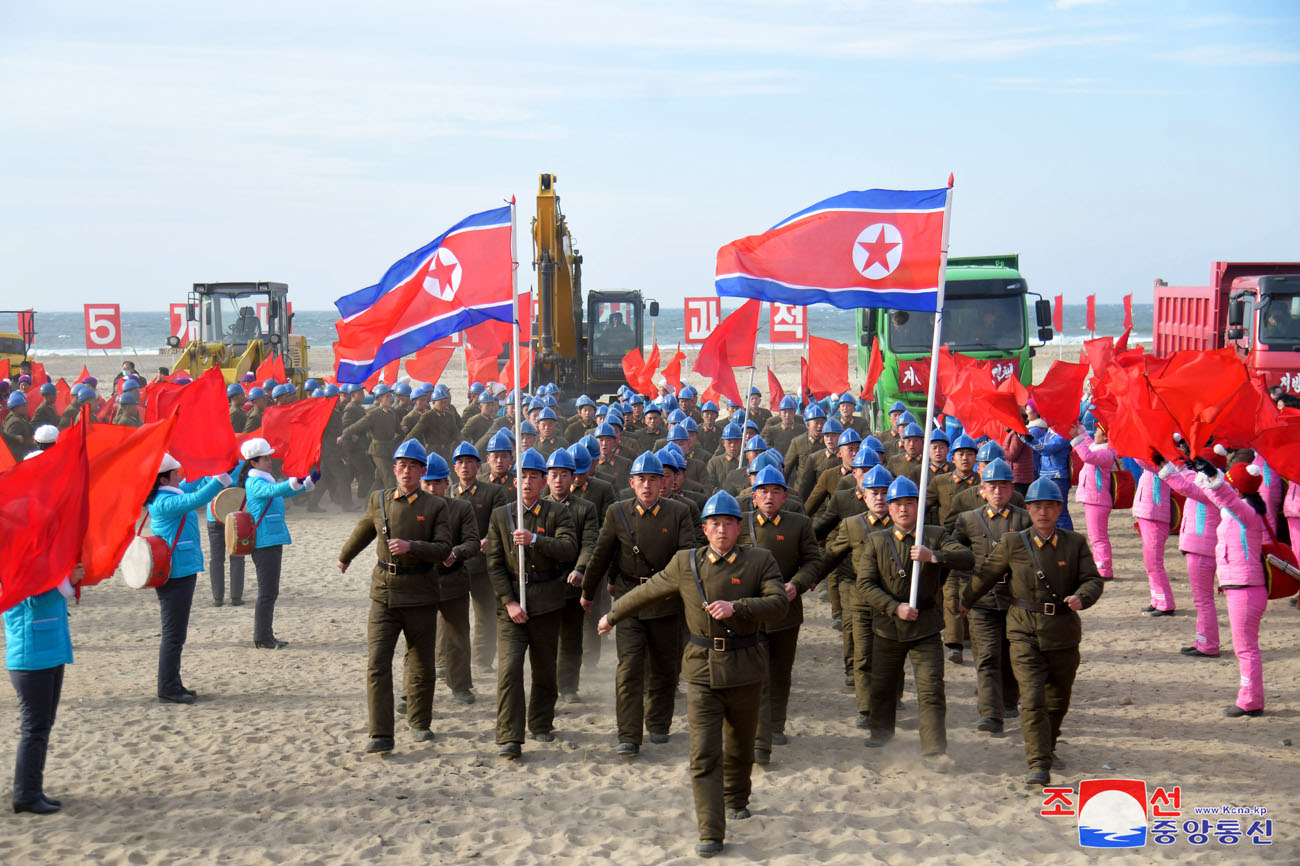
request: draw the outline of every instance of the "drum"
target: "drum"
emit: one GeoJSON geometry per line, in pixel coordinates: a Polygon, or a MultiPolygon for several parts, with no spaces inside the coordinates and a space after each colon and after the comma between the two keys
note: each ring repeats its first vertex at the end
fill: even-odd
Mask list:
{"type": "Polygon", "coordinates": [[[170,571],[171,550],[164,539],[152,535],[148,536],[138,535],[133,538],[124,555],[120,565],[124,583],[129,587],[138,589],[159,587],[167,581],[170,571]]]}
{"type": "Polygon", "coordinates": [[[225,542],[227,554],[231,556],[245,556],[251,553],[255,547],[256,526],[249,513],[241,508],[233,511],[226,515],[224,522],[225,542]]]}
{"type": "Polygon", "coordinates": [[[1300,589],[1300,568],[1297,568],[1297,558],[1289,546],[1278,542],[1271,542],[1263,545],[1262,552],[1263,565],[1268,589],[1268,599],[1287,598],[1296,594],[1300,589]]]}
{"type": "Polygon", "coordinates": [[[1132,509],[1136,492],[1136,481],[1131,473],[1117,465],[1111,473],[1111,483],[1112,505],[1113,509],[1132,509]]]}
{"type": "Polygon", "coordinates": [[[217,521],[224,524],[227,515],[237,510],[243,509],[245,500],[245,490],[240,487],[230,487],[219,492],[212,502],[211,509],[217,521]]]}

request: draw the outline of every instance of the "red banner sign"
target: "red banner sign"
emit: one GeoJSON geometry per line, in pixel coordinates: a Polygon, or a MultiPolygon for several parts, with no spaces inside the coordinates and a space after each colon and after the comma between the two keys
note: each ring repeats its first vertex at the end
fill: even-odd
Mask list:
{"type": "Polygon", "coordinates": [[[807,308],[803,306],[770,303],[769,308],[769,323],[770,343],[804,343],[806,336],[806,326],[807,308]]]}
{"type": "Polygon", "coordinates": [[[122,342],[120,304],[85,304],[84,309],[85,337],[86,349],[122,349],[122,342]]]}
{"type": "Polygon", "coordinates": [[[198,339],[199,330],[197,321],[186,321],[187,304],[181,303],[171,303],[169,307],[169,334],[178,337],[182,346],[198,339]]]}
{"type": "Polygon", "coordinates": [[[685,298],[685,343],[703,343],[721,321],[721,307],[719,297],[712,297],[685,298]]]}

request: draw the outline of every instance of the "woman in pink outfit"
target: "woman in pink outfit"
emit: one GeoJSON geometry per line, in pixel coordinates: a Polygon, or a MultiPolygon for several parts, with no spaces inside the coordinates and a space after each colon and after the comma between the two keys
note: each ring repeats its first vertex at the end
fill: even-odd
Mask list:
{"type": "Polygon", "coordinates": [[[1176,609],[1169,578],[1164,563],[1165,544],[1170,533],[1171,509],[1171,491],[1158,475],[1154,466],[1144,461],[1138,461],[1143,471],[1137,484],[1132,514],[1136,520],[1142,543],[1144,565],[1148,575],[1151,601],[1144,611],[1152,616],[1172,616],[1176,609]]]}
{"type": "MultiPolygon", "coordinates": [[[[1212,503],[1205,491],[1194,483],[1195,472],[1189,470],[1181,471],[1172,463],[1162,463],[1158,475],[1169,487],[1187,498],[1179,533],[1179,549],[1184,553],[1196,614],[1195,640],[1193,646],[1180,648],[1183,655],[1200,658],[1217,658],[1220,651],[1220,635],[1215,593],[1216,547],[1220,517],[1218,507],[1212,503]]],[[[1222,458],[1210,452],[1210,460],[1219,468],[1223,468],[1222,458]]]]}
{"type": "Polygon", "coordinates": [[[1290,543],[1293,551],[1300,551],[1300,479],[1288,479],[1288,488],[1283,505],[1283,515],[1289,527],[1290,535],[1290,543]]]}
{"type": "Polygon", "coordinates": [[[1116,452],[1106,447],[1106,433],[1101,424],[1097,424],[1095,438],[1089,437],[1080,425],[1076,425],[1071,445],[1075,452],[1085,464],[1080,471],[1075,500],[1084,506],[1087,533],[1099,574],[1103,579],[1113,578],[1112,553],[1108,533],[1108,522],[1113,503],[1111,491],[1111,477],[1116,461],[1116,452]]]}
{"type": "Polygon", "coordinates": [[[1224,474],[1207,461],[1198,460],[1196,484],[1206,491],[1211,502],[1219,507],[1221,516],[1216,547],[1217,580],[1226,593],[1234,651],[1239,662],[1240,686],[1236,702],[1224,710],[1226,717],[1261,716],[1265,702],[1262,675],[1262,663],[1258,641],[1259,627],[1268,599],[1266,580],[1261,559],[1262,546],[1267,536],[1264,526],[1266,507],[1259,494],[1261,479],[1259,467],[1241,462],[1232,465],[1224,474]]]}
{"type": "Polygon", "coordinates": [[[1266,518],[1269,529],[1275,537],[1280,526],[1279,518],[1283,501],[1282,478],[1264,460],[1257,451],[1251,464],[1258,467],[1261,471],[1260,495],[1266,506],[1266,518]]]}

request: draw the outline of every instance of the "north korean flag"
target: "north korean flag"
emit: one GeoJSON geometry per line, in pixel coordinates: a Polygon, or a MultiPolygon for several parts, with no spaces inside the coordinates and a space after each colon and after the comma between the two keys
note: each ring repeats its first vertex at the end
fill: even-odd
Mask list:
{"type": "Polygon", "coordinates": [[[918,191],[880,190],[851,191],[829,198],[794,214],[766,232],[737,240],[721,248],[717,255],[715,286],[719,296],[754,298],[775,303],[802,305],[824,303],[843,308],[879,307],[932,312],[937,309],[943,247],[945,214],[949,188],[918,191]]]}
{"type": "Polygon", "coordinates": [[[342,319],[335,324],[339,339],[335,345],[336,375],[338,383],[362,383],[377,370],[444,337],[490,319],[512,323],[514,314],[512,271],[512,205],[468,216],[428,244],[393,264],[377,284],[346,295],[334,303],[342,319]]]}

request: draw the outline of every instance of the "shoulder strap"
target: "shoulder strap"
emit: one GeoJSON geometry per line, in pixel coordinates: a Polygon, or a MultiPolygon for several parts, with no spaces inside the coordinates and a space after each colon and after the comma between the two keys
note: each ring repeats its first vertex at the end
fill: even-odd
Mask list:
{"type": "MultiPolygon", "coordinates": [[[[641,551],[638,545],[635,532],[632,528],[626,514],[622,508],[620,502],[615,502],[615,509],[631,541],[631,547],[633,555],[640,555],[641,551]]],[[[694,561],[692,558],[692,564],[694,568],[694,561]]]]}
{"type": "Polygon", "coordinates": [[[689,552],[690,563],[692,572],[697,588],[702,600],[702,606],[707,608],[708,600],[701,579],[697,559],[697,555],[699,548],[692,548],[689,552]]]}
{"type": "Polygon", "coordinates": [[[984,514],[984,509],[982,506],[974,510],[979,520],[983,527],[986,536],[991,545],[995,545],[999,541],[994,536],[992,529],[984,514]]]}
{"type": "Polygon", "coordinates": [[[895,543],[896,539],[892,537],[892,533],[885,540],[888,550],[901,576],[907,576],[907,570],[904,565],[899,554],[895,543]]]}
{"type": "Polygon", "coordinates": [[[379,502],[383,529],[386,543],[389,537],[389,526],[386,511],[387,490],[381,488],[379,502]]]}
{"type": "Polygon", "coordinates": [[[748,527],[751,540],[751,547],[758,547],[756,532],[754,523],[755,519],[754,509],[751,509],[748,517],[748,527]]]}
{"type": "Polygon", "coordinates": [[[1059,598],[1047,579],[1035,547],[1030,538],[1029,529],[1025,529],[1018,533],[1034,565],[1037,578],[1056,603],[1064,604],[1063,600],[1059,598]]]}

